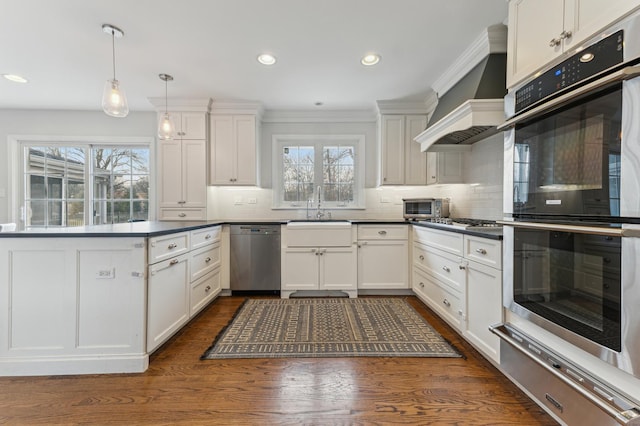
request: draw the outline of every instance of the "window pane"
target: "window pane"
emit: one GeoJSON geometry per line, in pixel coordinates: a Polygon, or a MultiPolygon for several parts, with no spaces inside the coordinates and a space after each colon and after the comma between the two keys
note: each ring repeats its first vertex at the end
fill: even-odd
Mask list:
{"type": "Polygon", "coordinates": [[[133,188],[132,199],[138,199],[149,200],[149,180],[148,176],[133,176],[133,188]]]}
{"type": "Polygon", "coordinates": [[[93,203],[93,224],[104,224],[111,223],[111,202],[107,201],[97,201],[93,203]]]}
{"type": "Polygon", "coordinates": [[[27,219],[27,226],[45,226],[46,209],[47,201],[32,201],[25,203],[26,205],[28,218],[27,219]]]}
{"type": "Polygon", "coordinates": [[[112,195],[111,178],[108,176],[101,175],[97,175],[93,177],[93,199],[111,199],[112,195]]]}
{"type": "Polygon", "coordinates": [[[112,150],[105,148],[94,148],[92,151],[92,158],[94,173],[107,173],[111,171],[112,150]]]}
{"type": "Polygon", "coordinates": [[[130,199],[130,188],[131,184],[129,175],[124,176],[114,176],[113,181],[113,199],[130,199]]]}
{"type": "Polygon", "coordinates": [[[67,187],[67,198],[72,199],[84,199],[85,194],[84,193],[84,181],[79,181],[69,180],[67,187]]]}
{"type": "Polygon", "coordinates": [[[48,201],[47,224],[49,226],[63,226],[63,203],[60,201],[48,201]]]}
{"type": "Polygon", "coordinates": [[[78,201],[67,202],[67,214],[66,225],[71,227],[74,226],[84,226],[84,200],[78,201]]]}
{"type": "Polygon", "coordinates": [[[133,209],[131,219],[136,220],[148,220],[149,210],[149,205],[148,201],[135,201],[132,203],[133,209]]]}
{"type": "Polygon", "coordinates": [[[131,218],[131,202],[127,201],[121,202],[123,201],[113,201],[113,216],[112,223],[123,223],[128,222],[131,218]]]}
{"type": "Polygon", "coordinates": [[[131,149],[114,149],[111,154],[112,172],[116,175],[124,175],[131,174],[132,170],[131,161],[131,149]]]}
{"type": "Polygon", "coordinates": [[[314,147],[290,145],[283,147],[283,200],[289,202],[295,202],[306,201],[313,196],[314,177],[315,173],[314,166],[314,147]]]}
{"type": "Polygon", "coordinates": [[[45,183],[44,185],[45,179],[43,176],[27,175],[26,180],[27,178],[26,198],[37,199],[42,199],[46,198],[45,183]]]}

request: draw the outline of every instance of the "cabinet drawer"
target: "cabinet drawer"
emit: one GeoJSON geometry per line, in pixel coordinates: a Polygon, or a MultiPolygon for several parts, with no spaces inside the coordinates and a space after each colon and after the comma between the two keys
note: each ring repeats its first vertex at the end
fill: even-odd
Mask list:
{"type": "Polygon", "coordinates": [[[191,231],[190,236],[191,245],[191,249],[197,249],[220,241],[221,235],[221,226],[210,227],[191,231]]]}
{"type": "Polygon", "coordinates": [[[465,256],[466,258],[497,269],[501,269],[502,265],[502,242],[497,240],[492,240],[484,238],[465,235],[464,238],[465,256]]]}
{"type": "Polygon", "coordinates": [[[413,288],[419,297],[453,326],[461,330],[464,314],[463,316],[462,302],[461,297],[444,286],[440,285],[434,278],[417,268],[413,268],[413,288]]]}
{"type": "Polygon", "coordinates": [[[431,275],[440,281],[449,286],[455,291],[462,292],[464,288],[465,278],[465,274],[464,270],[460,268],[462,261],[460,257],[453,256],[448,253],[437,250],[424,247],[419,244],[415,244],[413,252],[413,264],[419,266],[431,275]]]}
{"type": "Polygon", "coordinates": [[[220,266],[221,262],[220,244],[219,243],[212,246],[207,246],[192,252],[191,255],[190,276],[192,282],[200,278],[219,266],[220,266]]]}
{"type": "Polygon", "coordinates": [[[193,316],[203,308],[214,298],[221,292],[221,279],[220,268],[211,272],[192,284],[190,296],[190,316],[193,316]]]}
{"type": "Polygon", "coordinates": [[[206,220],[206,209],[202,208],[185,209],[181,209],[161,208],[159,214],[159,220],[163,221],[187,221],[202,220],[206,220]]]}
{"type": "Polygon", "coordinates": [[[189,232],[183,232],[181,233],[170,234],[152,238],[149,241],[149,263],[153,264],[189,251],[189,232]]]}
{"type": "Polygon", "coordinates": [[[413,226],[413,236],[414,242],[418,242],[453,254],[459,256],[463,257],[463,235],[453,232],[430,229],[423,227],[413,226]]]}
{"type": "Polygon", "coordinates": [[[357,236],[358,234],[358,240],[404,240],[408,239],[408,225],[358,225],[357,236]]]}

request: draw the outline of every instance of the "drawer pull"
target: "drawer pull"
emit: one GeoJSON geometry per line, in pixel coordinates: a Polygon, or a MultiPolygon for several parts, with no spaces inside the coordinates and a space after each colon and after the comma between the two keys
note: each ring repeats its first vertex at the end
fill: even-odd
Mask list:
{"type": "Polygon", "coordinates": [[[210,262],[212,260],[211,257],[207,257],[205,260],[206,263],[210,262]]]}
{"type": "Polygon", "coordinates": [[[186,217],[186,213],[181,213],[177,215],[180,217],[186,217]]]}
{"type": "Polygon", "coordinates": [[[381,235],[386,235],[387,233],[387,231],[385,230],[382,230],[378,231],[378,234],[381,235]]]}
{"type": "Polygon", "coordinates": [[[205,237],[206,241],[207,240],[212,238],[212,235],[210,234],[206,234],[205,237]]]}
{"type": "Polygon", "coordinates": [[[211,286],[207,286],[204,291],[205,291],[205,293],[209,292],[211,290],[211,286]]]}
{"type": "Polygon", "coordinates": [[[171,266],[175,265],[179,263],[179,260],[178,259],[174,259],[170,261],[169,265],[171,266]]]}
{"type": "Polygon", "coordinates": [[[465,270],[466,268],[466,266],[462,264],[460,264],[459,267],[460,270],[465,270]]]}
{"type": "Polygon", "coordinates": [[[479,248],[475,250],[476,252],[480,254],[485,255],[487,254],[487,251],[486,250],[482,248],[479,248]]]}
{"type": "Polygon", "coordinates": [[[444,299],[442,303],[447,307],[450,307],[451,305],[451,303],[446,299],[444,299]]]}
{"type": "Polygon", "coordinates": [[[420,255],[419,258],[422,262],[424,259],[425,259],[423,255],[420,255]]]}
{"type": "Polygon", "coordinates": [[[170,250],[176,248],[177,246],[177,244],[176,243],[172,243],[168,245],[168,249],[170,250]]]}
{"type": "Polygon", "coordinates": [[[186,201],[178,201],[178,204],[186,204],[186,201]]]}
{"type": "Polygon", "coordinates": [[[442,269],[446,272],[450,272],[450,268],[446,266],[443,266],[442,269]]]}

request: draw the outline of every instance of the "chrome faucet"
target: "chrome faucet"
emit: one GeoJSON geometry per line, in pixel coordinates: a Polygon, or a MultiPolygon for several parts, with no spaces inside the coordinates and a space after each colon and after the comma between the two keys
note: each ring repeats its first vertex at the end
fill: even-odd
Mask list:
{"type": "Polygon", "coordinates": [[[317,192],[317,202],[318,200],[316,215],[316,219],[318,220],[322,219],[325,215],[321,210],[321,197],[322,187],[318,185],[317,192]]]}

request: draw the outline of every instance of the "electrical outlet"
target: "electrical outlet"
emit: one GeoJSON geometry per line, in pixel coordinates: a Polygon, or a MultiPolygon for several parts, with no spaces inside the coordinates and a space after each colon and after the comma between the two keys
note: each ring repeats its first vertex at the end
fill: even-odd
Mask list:
{"type": "Polygon", "coordinates": [[[256,204],[257,202],[257,198],[248,198],[248,204],[256,204]]]}
{"type": "Polygon", "coordinates": [[[234,199],[234,204],[237,205],[243,204],[243,200],[242,196],[235,196],[234,199]]]}
{"type": "Polygon", "coordinates": [[[115,268],[110,268],[112,269],[102,269],[98,271],[97,270],[96,277],[98,279],[115,279],[115,268]]]}

